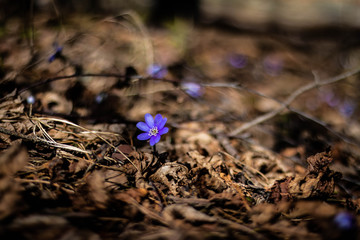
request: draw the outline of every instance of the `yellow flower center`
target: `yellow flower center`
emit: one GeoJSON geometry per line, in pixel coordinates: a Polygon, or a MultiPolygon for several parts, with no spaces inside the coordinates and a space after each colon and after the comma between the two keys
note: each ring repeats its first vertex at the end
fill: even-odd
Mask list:
{"type": "Polygon", "coordinates": [[[148,134],[150,135],[148,136],[156,136],[158,133],[158,131],[157,127],[152,127],[154,128],[151,128],[148,134]]]}

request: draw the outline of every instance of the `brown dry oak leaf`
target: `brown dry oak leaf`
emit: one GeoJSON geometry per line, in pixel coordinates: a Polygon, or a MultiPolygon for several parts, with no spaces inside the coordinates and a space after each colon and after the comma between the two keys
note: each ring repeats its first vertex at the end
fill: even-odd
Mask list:
{"type": "Polygon", "coordinates": [[[313,156],[311,156],[307,159],[308,165],[307,171],[305,175],[297,175],[294,177],[287,177],[283,179],[277,180],[274,184],[270,189],[270,193],[269,202],[278,202],[282,200],[287,201],[293,199],[305,199],[312,198],[325,199],[329,197],[333,194],[335,187],[335,183],[342,175],[329,169],[329,166],[332,161],[331,152],[327,151],[325,152],[319,153],[313,156]]]}

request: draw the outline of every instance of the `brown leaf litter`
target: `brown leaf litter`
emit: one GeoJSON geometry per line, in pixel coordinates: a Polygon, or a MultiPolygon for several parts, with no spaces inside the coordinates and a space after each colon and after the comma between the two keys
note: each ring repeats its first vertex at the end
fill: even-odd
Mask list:
{"type": "Polygon", "coordinates": [[[312,199],[310,198],[326,199],[330,197],[334,192],[335,188],[335,182],[341,178],[341,174],[339,172],[335,172],[329,169],[329,165],[333,160],[331,156],[331,151],[319,153],[314,156],[310,156],[307,160],[308,164],[307,172],[304,176],[298,175],[294,177],[288,177],[283,179],[277,180],[270,190],[271,193],[269,199],[270,202],[274,202],[276,203],[282,200],[301,199],[312,199]]]}

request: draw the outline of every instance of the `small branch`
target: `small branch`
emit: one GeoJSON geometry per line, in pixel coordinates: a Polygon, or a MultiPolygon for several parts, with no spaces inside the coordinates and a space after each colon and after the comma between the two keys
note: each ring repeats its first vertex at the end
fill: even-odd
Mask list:
{"type": "Polygon", "coordinates": [[[264,114],[258,117],[251,121],[244,124],[240,127],[234,130],[230,133],[230,136],[235,136],[256,125],[257,125],[274,117],[285,109],[290,107],[289,106],[297,97],[306,92],[317,87],[335,83],[342,80],[347,78],[360,72],[360,68],[357,68],[357,69],[350,71],[344,73],[326,80],[320,81],[316,81],[303,86],[298,89],[294,92],[284,101],[280,107],[270,112],[264,114]]]}
{"type": "Polygon", "coordinates": [[[48,145],[47,142],[39,138],[38,138],[32,136],[28,136],[11,130],[6,129],[2,127],[0,127],[0,133],[6,134],[7,135],[16,137],[25,140],[38,144],[43,144],[48,145]]]}
{"type": "MultiPolygon", "coordinates": [[[[265,95],[260,92],[257,91],[243,86],[238,83],[210,83],[206,84],[203,84],[203,86],[208,87],[218,87],[231,88],[239,90],[243,90],[264,98],[269,99],[278,103],[282,105],[286,105],[283,102],[275,98],[265,95]]],[[[328,127],[326,123],[297,109],[287,106],[288,110],[297,114],[316,123],[320,125],[339,138],[346,142],[350,144],[359,145],[358,143],[354,143],[353,141],[339,133],[329,127],[328,127]]],[[[315,80],[314,82],[316,83],[316,88],[318,88],[319,84],[319,78],[316,73],[317,72],[313,72],[315,80]]],[[[232,151],[227,151],[230,152],[232,151]]]]}
{"type": "Polygon", "coordinates": [[[25,135],[11,130],[5,129],[7,128],[0,127],[0,133],[2,133],[11,136],[23,139],[24,140],[32,142],[36,144],[41,144],[47,146],[64,149],[67,150],[75,151],[83,153],[89,153],[88,151],[77,148],[72,146],[68,146],[68,145],[55,142],[45,131],[45,133],[48,138],[48,140],[46,140],[42,138],[36,136],[35,134],[32,136],[25,135]]]}

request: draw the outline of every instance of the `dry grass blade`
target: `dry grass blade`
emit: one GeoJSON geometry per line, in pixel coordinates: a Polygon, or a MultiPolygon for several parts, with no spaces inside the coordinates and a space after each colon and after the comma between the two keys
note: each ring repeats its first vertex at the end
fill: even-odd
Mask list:
{"type": "MultiPolygon", "coordinates": [[[[139,15],[135,12],[133,11],[129,11],[119,15],[121,17],[122,17],[128,21],[130,25],[134,27],[140,32],[144,47],[145,53],[146,65],[149,66],[153,64],[154,60],[154,52],[152,44],[150,38],[149,34],[139,15]]],[[[119,21],[115,18],[109,18],[111,19],[106,19],[105,21],[114,23],[119,24],[119,21]]]]}
{"type": "Polygon", "coordinates": [[[36,135],[36,132],[37,128],[39,129],[43,137],[42,138],[37,136],[38,139],[43,142],[46,143],[51,146],[58,148],[64,149],[66,150],[79,152],[84,153],[91,153],[90,151],[81,149],[73,146],[56,142],[46,131],[43,126],[45,124],[43,123],[42,123],[40,119],[36,118],[31,119],[35,122],[35,124],[33,130],[34,135],[36,135]]]}
{"type": "MultiPolygon", "coordinates": [[[[109,132],[105,132],[90,130],[71,122],[67,120],[54,118],[42,117],[35,117],[31,119],[35,124],[33,131],[35,135],[36,129],[37,126],[43,135],[43,138],[38,137],[38,139],[47,143],[52,146],[59,148],[67,150],[90,154],[92,152],[90,150],[86,150],[76,147],[69,145],[56,142],[46,131],[43,126],[49,126],[48,123],[52,122],[57,123],[61,123],[74,128],[80,130],[80,134],[85,136],[88,135],[94,135],[103,141],[110,146],[116,151],[118,152],[127,160],[138,170],[139,170],[135,164],[121,151],[112,144],[105,138],[100,135],[106,135],[110,136],[113,135],[117,136],[120,135],[115,133],[109,132]]],[[[62,131],[65,132],[67,131],[62,131]]]]}

